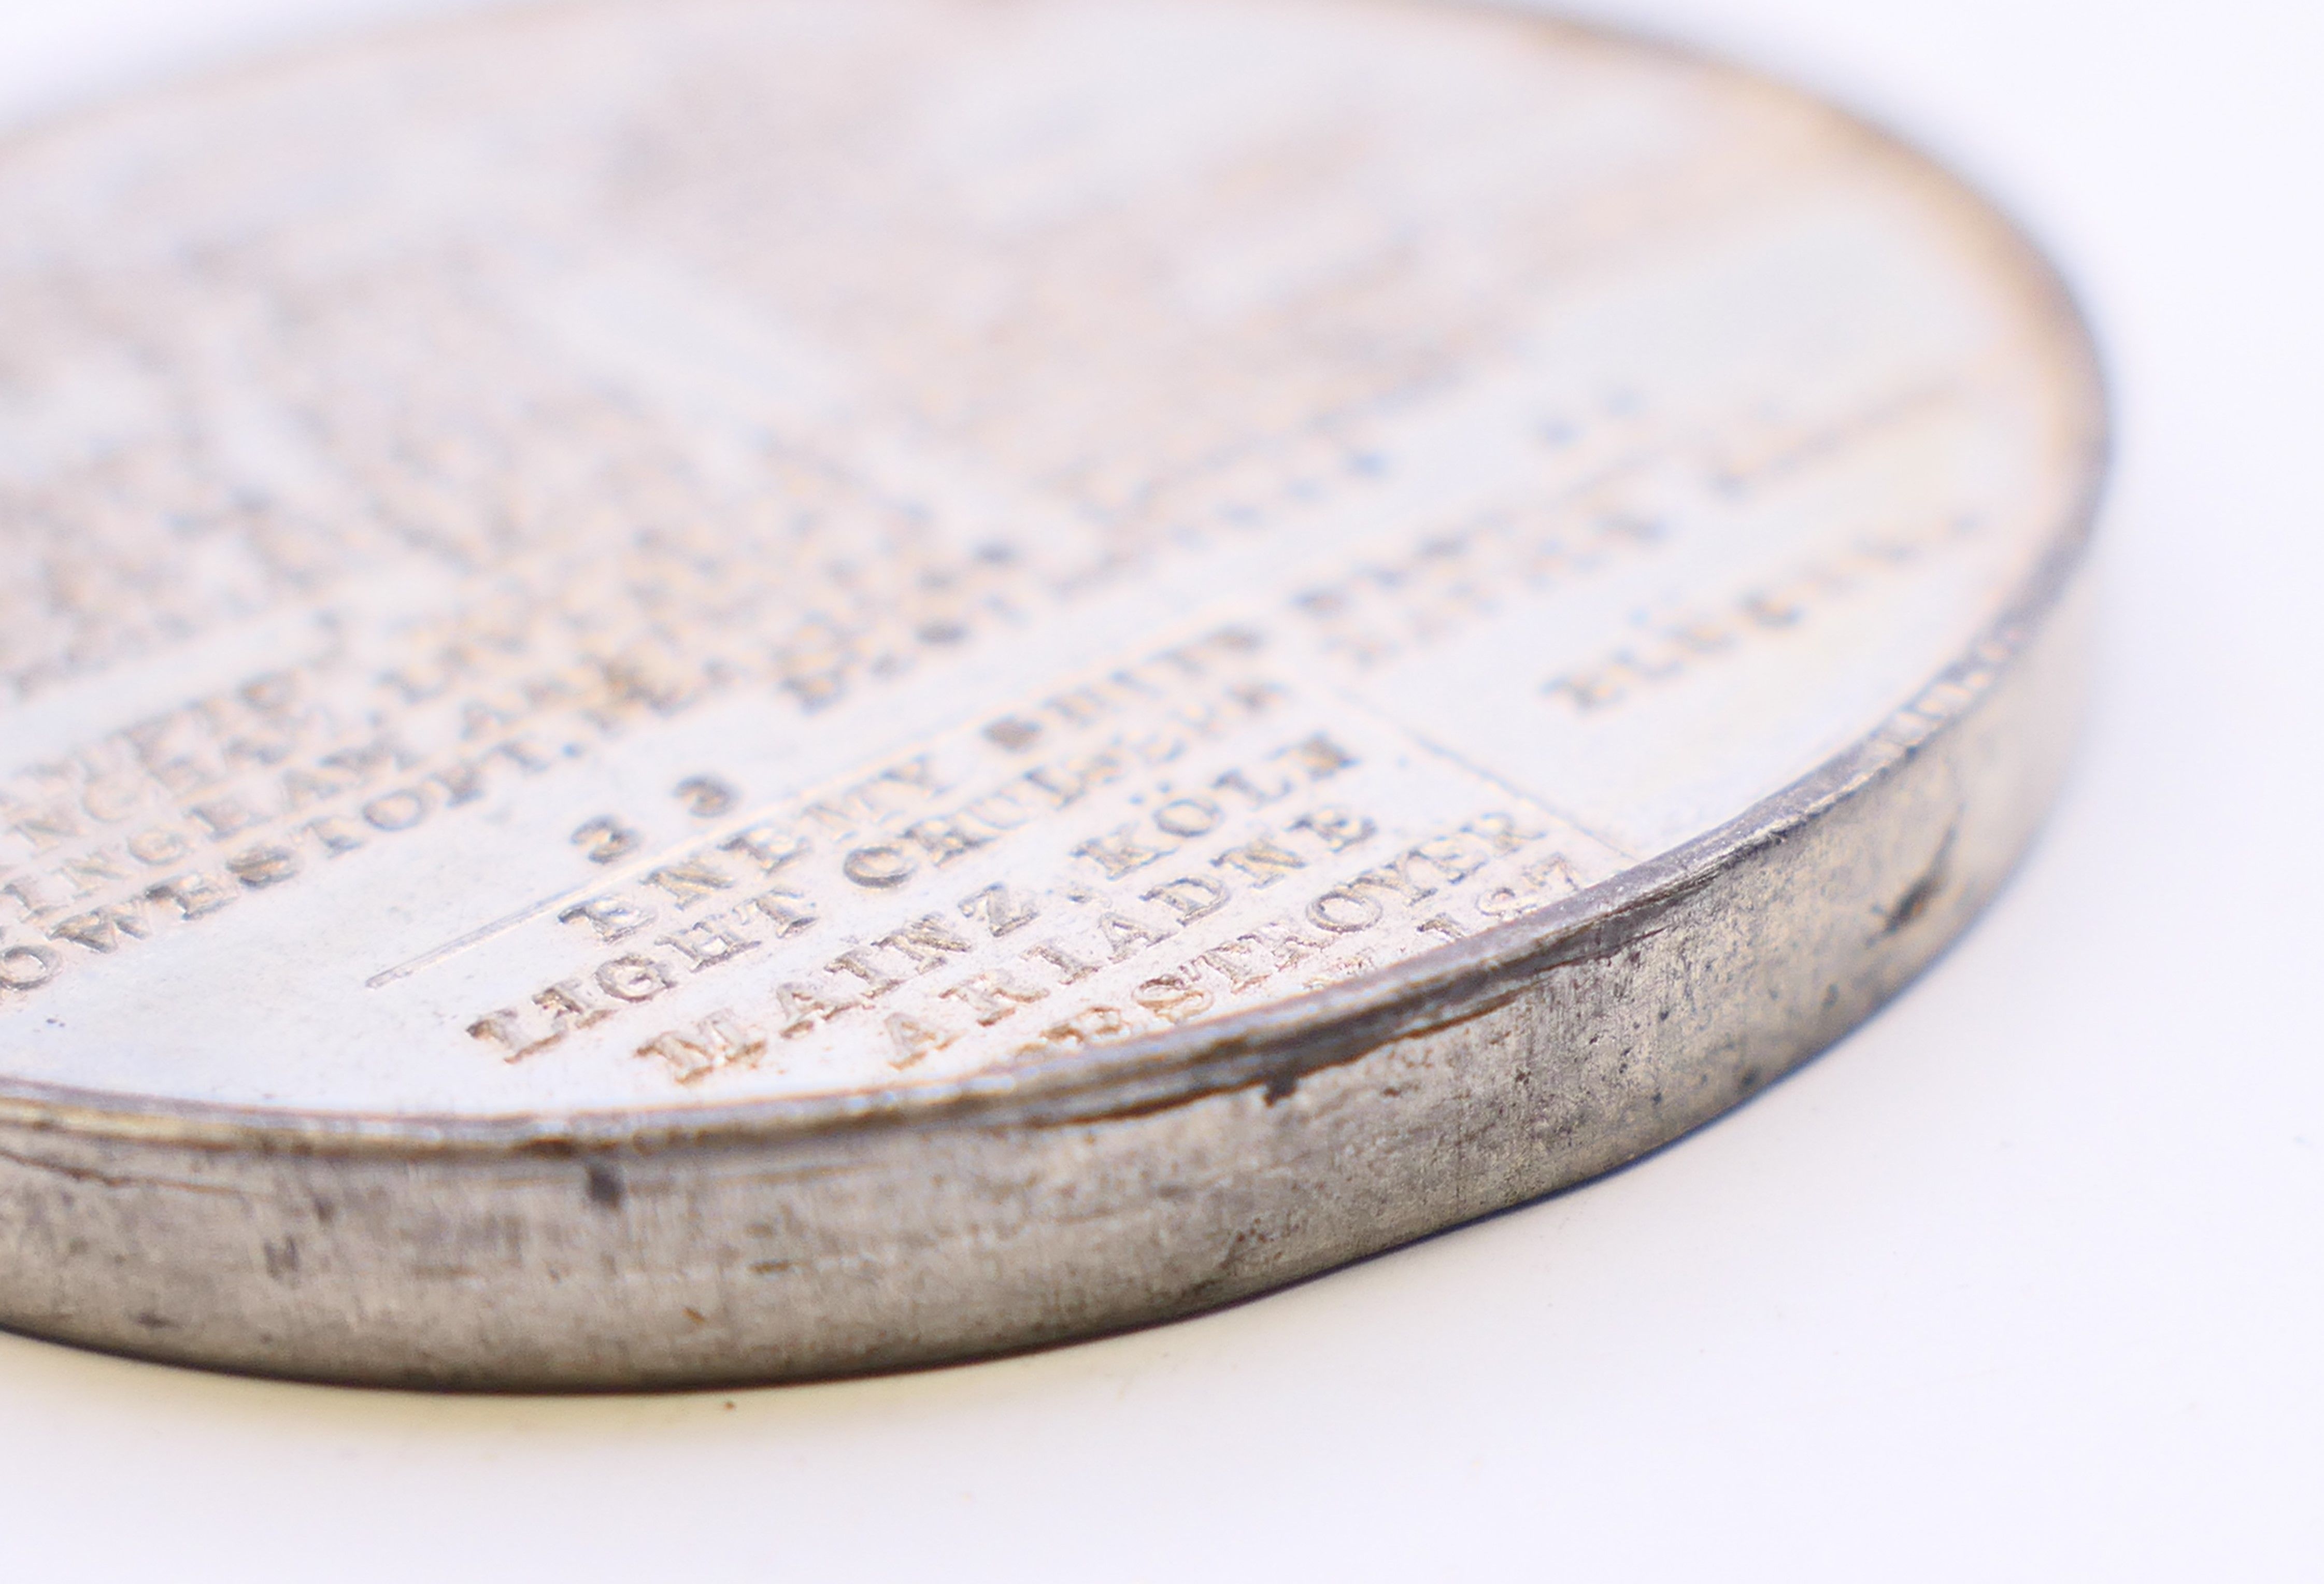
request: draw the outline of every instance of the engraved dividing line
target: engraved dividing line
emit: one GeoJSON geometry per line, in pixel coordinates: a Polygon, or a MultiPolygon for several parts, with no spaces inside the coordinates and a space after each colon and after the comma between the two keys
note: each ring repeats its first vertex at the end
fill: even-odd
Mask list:
{"type": "Polygon", "coordinates": [[[761,805],[748,812],[672,843],[620,866],[609,868],[573,886],[490,922],[406,961],[375,974],[364,981],[366,988],[377,989],[430,968],[462,952],[525,923],[585,894],[624,884],[680,855],[739,834],[770,818],[793,799],[787,796],[761,805]]]}
{"type": "Polygon", "coordinates": [[[425,970],[465,950],[528,922],[572,899],[609,882],[608,878],[600,878],[560,893],[481,927],[413,959],[374,975],[364,981],[366,988],[377,989],[425,970]]]}
{"type": "Polygon", "coordinates": [[[1516,783],[1423,734],[1349,689],[1342,687],[1333,689],[1333,695],[1352,709],[1425,750],[1469,773],[1510,796],[1527,801],[1616,854],[1624,863],[1636,864],[1641,857],[1627,844],[1567,812],[1560,804],[1516,783]]]}
{"type": "MultiPolygon", "coordinates": [[[[379,989],[426,970],[590,893],[625,882],[683,853],[732,836],[775,815],[795,798],[786,795],[715,828],[687,838],[502,917],[364,980],[367,988],[379,989]]],[[[1280,580],[1280,574],[1305,562],[1324,563],[1314,548],[1296,542],[1205,556],[1183,579],[1183,596],[1191,597],[1196,589],[1280,580]]],[[[1629,861],[1637,861],[1628,848],[1567,813],[1555,803],[1474,764],[1342,688],[1333,690],[1353,708],[1429,753],[1549,813],[1629,861]]],[[[1637,471],[1669,455],[1669,447],[1649,447],[1604,463],[1585,477],[1549,494],[1551,502],[1561,505],[1582,496],[1616,477],[1637,471]]],[[[1232,619],[1232,604],[1192,625],[1209,628],[1232,619]]],[[[899,748],[920,739],[917,734],[899,734],[899,748]]],[[[1382,542],[1401,542],[1403,533],[1376,534],[1382,542]]]]}
{"type": "MultiPolygon", "coordinates": [[[[377,989],[424,971],[592,892],[622,885],[684,854],[714,845],[779,816],[783,810],[853,780],[853,773],[798,785],[727,820],[605,871],[370,977],[364,982],[366,988],[377,989]]],[[[878,755],[856,762],[860,765],[890,761],[931,740],[925,730],[907,729],[897,733],[878,755]]],[[[1230,609],[1181,627],[1191,634],[1214,632],[1234,622],[1230,609]]],[[[1180,643],[1156,650],[1163,654],[1202,641],[1190,635],[1180,643]]],[[[1093,666],[1074,675],[1105,674],[1093,666]]]]}
{"type": "MultiPolygon", "coordinates": [[[[458,954],[528,922],[588,893],[624,884],[682,854],[742,832],[778,813],[792,798],[781,798],[572,886],[371,977],[365,982],[366,988],[381,988],[435,967],[458,954]]],[[[1556,802],[1517,784],[1433,740],[1350,691],[1338,688],[1333,691],[1346,704],[1422,748],[1511,795],[1532,804],[1593,839],[1628,863],[1638,859],[1628,846],[1567,812],[1556,802]]]]}

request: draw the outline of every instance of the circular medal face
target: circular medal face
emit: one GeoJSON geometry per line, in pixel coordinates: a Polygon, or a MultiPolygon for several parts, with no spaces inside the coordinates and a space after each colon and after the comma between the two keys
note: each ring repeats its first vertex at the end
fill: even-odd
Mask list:
{"type": "Polygon", "coordinates": [[[416,32],[90,116],[18,143],[0,172],[0,1070],[24,1150],[5,1189],[60,1229],[16,1285],[14,1323],[208,1362],[450,1383],[677,1380],[880,1366],[1052,1338],[1220,1301],[1596,1171],[1706,1117],[1837,1035],[1928,959],[2006,872],[2049,784],[2070,666],[2041,657],[2092,490],[2101,421],[2080,327],[2013,234],[1940,174],[1836,113],[1736,73],[1517,14],[1388,0],[692,0],[533,11],[416,32]],[[60,1254],[74,1226],[138,1270],[60,1254]],[[1440,1192],[1461,1149],[1503,1163],[1440,1192]],[[1254,1226],[1275,1254],[1217,1273],[1254,1226]]]}

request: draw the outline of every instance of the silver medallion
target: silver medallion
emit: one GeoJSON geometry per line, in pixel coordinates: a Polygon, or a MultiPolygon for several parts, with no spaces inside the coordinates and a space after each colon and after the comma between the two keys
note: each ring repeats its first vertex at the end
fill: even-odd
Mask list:
{"type": "Polygon", "coordinates": [[[1993,894],[2043,812],[2070,743],[2083,599],[2073,579],[2101,465],[2104,413],[2082,329],[2040,260],[1949,178],[1837,112],[1729,69],[1517,13],[1397,0],[642,0],[488,15],[189,88],[43,131],[0,158],[0,1321],[108,1349],[300,1376],[453,1386],[621,1386],[790,1377],[918,1365],[1143,1323],[1242,1297],[1602,1172],[1713,1117],[1833,1041],[1911,978],[1993,894]]]}

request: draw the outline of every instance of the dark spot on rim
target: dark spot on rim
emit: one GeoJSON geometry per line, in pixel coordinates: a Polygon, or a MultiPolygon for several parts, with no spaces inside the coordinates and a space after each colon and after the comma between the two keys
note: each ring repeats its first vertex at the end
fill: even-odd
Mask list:
{"type": "Polygon", "coordinates": [[[1895,935],[1926,913],[1949,881],[1950,862],[1958,833],[1958,819],[1948,831],[1928,867],[1886,912],[1883,935],[1895,935]]]}

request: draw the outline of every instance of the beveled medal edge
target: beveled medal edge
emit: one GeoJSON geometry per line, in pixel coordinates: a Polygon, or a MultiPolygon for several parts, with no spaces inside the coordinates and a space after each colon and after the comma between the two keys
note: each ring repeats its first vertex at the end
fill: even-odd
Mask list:
{"type": "MultiPolygon", "coordinates": [[[[1397,1038],[1469,1015],[1495,998],[1520,993],[1529,977],[1637,937],[1656,913],[1766,848],[1795,834],[1973,716],[2083,575],[2105,468],[2094,459],[2078,510],[2021,594],[1975,644],[1870,734],[1726,823],[1563,901],[1342,984],[1188,1028],[1157,1033],[1017,1070],[942,1083],[693,1107],[487,1116],[343,1113],[104,1093],[0,1077],[0,1127],[174,1146],[262,1153],[513,1155],[787,1141],[859,1129],[1093,1121],[1297,1078],[1397,1038]],[[1956,685],[1937,718],[1918,701],[1950,682],[1956,685]]],[[[2093,454],[2103,457],[2103,426],[2093,454]]]]}

